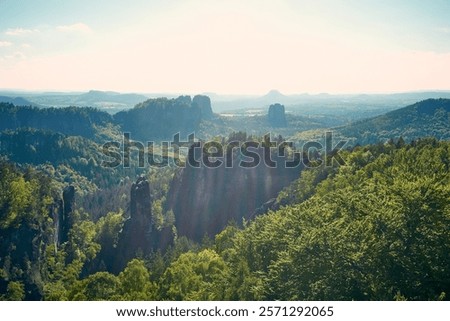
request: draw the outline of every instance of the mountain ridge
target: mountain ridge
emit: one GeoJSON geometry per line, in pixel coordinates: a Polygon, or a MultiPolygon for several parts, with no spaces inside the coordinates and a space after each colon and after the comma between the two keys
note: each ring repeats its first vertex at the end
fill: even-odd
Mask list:
{"type": "Polygon", "coordinates": [[[336,128],[336,131],[343,136],[355,139],[360,144],[367,144],[374,143],[391,138],[399,138],[400,136],[407,141],[411,141],[418,138],[431,136],[441,140],[445,140],[450,139],[450,99],[428,99],[416,103],[387,113],[383,115],[364,120],[358,121],[352,124],[345,126],[336,128]]]}

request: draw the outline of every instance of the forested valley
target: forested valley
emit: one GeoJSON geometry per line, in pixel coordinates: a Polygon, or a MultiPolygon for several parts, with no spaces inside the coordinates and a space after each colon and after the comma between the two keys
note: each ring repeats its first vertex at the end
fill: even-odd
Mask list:
{"type": "Polygon", "coordinates": [[[273,103],[265,116],[224,117],[214,113],[209,96],[148,99],[126,111],[110,114],[91,107],[42,108],[0,103],[0,300],[449,300],[450,287],[450,99],[429,99],[368,119],[345,124],[286,114],[283,105],[273,103]],[[189,160],[212,156],[205,148],[195,151],[190,147],[180,154],[165,153],[163,142],[172,140],[176,132],[185,140],[193,132],[199,145],[208,142],[227,147],[223,150],[235,164],[247,158],[232,144],[258,145],[253,151],[253,159],[267,160],[264,152],[270,145],[266,133],[279,145],[292,141],[294,145],[284,149],[275,149],[271,159],[282,165],[297,152],[305,160],[292,167],[280,166],[272,168],[262,162],[251,166],[192,167],[189,160]],[[320,149],[302,150],[300,145],[311,139],[321,141],[326,131],[348,142],[335,156],[320,149]],[[118,142],[117,153],[131,158],[131,165],[104,166],[108,159],[103,145],[108,142],[118,142]],[[139,166],[138,141],[143,141],[143,151],[169,166],[139,166]],[[124,132],[130,135],[134,147],[130,155],[123,154],[124,132]]]}

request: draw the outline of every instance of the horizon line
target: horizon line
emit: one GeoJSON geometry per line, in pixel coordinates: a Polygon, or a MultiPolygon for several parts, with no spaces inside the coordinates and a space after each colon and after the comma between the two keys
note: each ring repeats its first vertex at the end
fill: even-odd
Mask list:
{"type": "Polygon", "coordinates": [[[29,94],[83,94],[91,92],[126,94],[132,94],[149,95],[153,96],[158,95],[176,96],[185,95],[211,95],[222,96],[253,97],[263,97],[272,94],[277,94],[288,97],[291,96],[319,96],[323,95],[336,96],[380,95],[410,94],[431,93],[450,93],[450,89],[424,89],[401,91],[372,91],[350,92],[329,92],[325,91],[319,92],[306,92],[284,93],[277,89],[272,89],[263,93],[228,93],[209,91],[205,91],[194,93],[189,90],[184,92],[174,91],[157,91],[153,92],[133,91],[124,91],[97,89],[74,90],[66,89],[61,90],[49,89],[35,89],[13,88],[0,88],[0,93],[29,94]]]}

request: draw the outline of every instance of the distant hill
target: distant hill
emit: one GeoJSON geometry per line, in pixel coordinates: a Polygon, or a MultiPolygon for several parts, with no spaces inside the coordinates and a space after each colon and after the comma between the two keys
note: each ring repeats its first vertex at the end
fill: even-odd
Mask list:
{"type": "Polygon", "coordinates": [[[160,98],[147,100],[137,105],[132,109],[120,112],[114,115],[114,120],[121,127],[124,132],[130,132],[132,135],[132,139],[138,139],[146,141],[150,139],[159,138],[172,138],[176,133],[180,133],[182,138],[197,130],[203,115],[201,107],[192,100],[190,96],[181,96],[175,99],[160,98]]]}
{"type": "Polygon", "coordinates": [[[350,138],[352,142],[362,144],[370,144],[388,140],[392,138],[397,138],[401,137],[406,141],[410,141],[418,138],[427,137],[434,137],[440,140],[450,140],[450,99],[428,99],[403,108],[398,109],[380,116],[369,119],[356,122],[336,129],[339,135],[350,138]]]}
{"type": "Polygon", "coordinates": [[[71,106],[84,107],[95,107],[106,111],[109,113],[113,113],[134,107],[135,105],[148,99],[148,97],[140,94],[128,93],[123,94],[111,91],[104,91],[92,90],[86,93],[66,93],[62,92],[34,94],[30,93],[26,95],[28,100],[22,101],[4,101],[19,106],[27,105],[53,107],[67,107],[71,106]]]}
{"type": "Polygon", "coordinates": [[[79,95],[77,98],[77,103],[84,106],[104,107],[121,105],[124,107],[131,107],[135,105],[148,99],[148,97],[139,94],[135,94],[131,93],[121,94],[117,92],[105,91],[100,91],[92,90],[87,93],[79,95]]]}
{"type": "Polygon", "coordinates": [[[39,104],[36,104],[24,98],[20,97],[15,97],[15,98],[7,96],[0,96],[0,103],[8,103],[13,104],[19,106],[36,106],[39,104]]]}
{"type": "MultiPolygon", "coordinates": [[[[139,139],[172,138],[177,133],[185,136],[197,130],[202,119],[212,119],[213,115],[209,97],[202,95],[196,95],[192,100],[190,96],[181,96],[175,99],[160,98],[147,100],[126,111],[122,111],[112,115],[97,108],[87,107],[38,108],[27,106],[18,106],[8,103],[0,103],[0,132],[6,130],[14,130],[22,128],[32,128],[40,130],[48,130],[61,133],[66,135],[79,136],[95,140],[100,134],[111,137],[110,127],[119,128],[125,132],[130,132],[133,139],[139,139]]],[[[113,95],[113,93],[97,92],[90,92],[83,96],[87,99],[99,99],[103,96],[113,95]]]]}
{"type": "Polygon", "coordinates": [[[267,93],[267,94],[257,99],[265,103],[269,102],[270,103],[277,102],[281,102],[283,103],[289,99],[289,96],[287,96],[283,94],[277,90],[272,90],[267,93]]]}
{"type": "Polygon", "coordinates": [[[94,108],[87,107],[81,108],[76,107],[54,108],[18,107],[8,103],[0,103],[0,131],[7,130],[15,130],[21,128],[32,128],[36,129],[49,130],[67,135],[82,136],[88,138],[92,138],[97,132],[97,126],[105,126],[113,121],[111,116],[107,113],[94,108]]]}
{"type": "Polygon", "coordinates": [[[209,94],[216,112],[221,112],[230,110],[267,107],[274,103],[280,103],[286,106],[286,109],[301,114],[333,114],[340,113],[346,110],[351,111],[366,112],[373,109],[375,110],[380,109],[385,111],[415,103],[415,102],[431,98],[446,98],[450,99],[450,91],[411,92],[390,94],[330,94],[326,93],[312,94],[284,94],[276,90],[272,90],[262,96],[225,96],[209,94]]]}

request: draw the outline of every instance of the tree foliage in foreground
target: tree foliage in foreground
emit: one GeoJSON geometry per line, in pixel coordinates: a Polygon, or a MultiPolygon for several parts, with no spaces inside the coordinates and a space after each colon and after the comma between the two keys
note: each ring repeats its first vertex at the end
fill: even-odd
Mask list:
{"type": "Polygon", "coordinates": [[[2,242],[0,261],[0,291],[2,300],[40,299],[49,300],[398,300],[448,300],[450,291],[450,165],[450,143],[424,139],[407,145],[402,142],[356,148],[343,154],[347,165],[334,168],[316,168],[303,172],[301,177],[279,195],[280,209],[245,223],[241,230],[231,223],[211,241],[206,238],[204,244],[196,245],[184,238],[178,236],[173,247],[163,254],[159,253],[131,260],[121,273],[114,275],[102,268],[102,261],[112,257],[123,222],[123,212],[110,213],[95,221],[90,220],[92,216],[80,210],[74,212],[74,223],[67,241],[56,248],[52,242],[53,226],[48,210],[55,192],[50,179],[30,169],[19,170],[5,163],[0,163],[0,235],[2,242]]]}
{"type": "Polygon", "coordinates": [[[249,276],[261,281],[252,299],[287,300],[391,300],[395,298],[403,298],[415,300],[432,300],[446,298],[450,290],[450,258],[448,254],[450,247],[450,146],[448,142],[439,143],[434,140],[424,140],[402,148],[392,146],[360,148],[345,156],[348,164],[339,168],[336,174],[320,182],[316,187],[313,195],[299,204],[284,207],[278,211],[258,218],[232,238],[233,245],[225,249],[232,272],[238,270],[238,265],[247,265],[249,276]]]}

